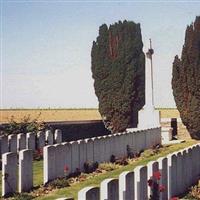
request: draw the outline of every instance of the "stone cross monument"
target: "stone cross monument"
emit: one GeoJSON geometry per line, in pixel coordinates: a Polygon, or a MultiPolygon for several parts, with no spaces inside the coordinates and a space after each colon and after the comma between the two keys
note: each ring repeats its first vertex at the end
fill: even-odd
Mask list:
{"type": "Polygon", "coordinates": [[[154,103],[153,84],[153,61],[152,59],[154,51],[152,48],[151,38],[150,40],[150,48],[149,48],[147,53],[146,54],[147,59],[145,59],[145,105],[142,110],[139,111],[138,118],[138,128],[148,128],[159,127],[160,125],[160,116],[159,111],[155,110],[154,103]]]}

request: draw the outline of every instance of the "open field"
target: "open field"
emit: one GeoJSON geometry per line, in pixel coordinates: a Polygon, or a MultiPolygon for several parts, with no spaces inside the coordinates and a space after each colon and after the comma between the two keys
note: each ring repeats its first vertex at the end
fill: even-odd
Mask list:
{"type": "Polygon", "coordinates": [[[31,115],[29,117],[33,119],[38,118],[39,121],[73,121],[92,120],[97,120],[101,119],[100,115],[97,109],[3,109],[5,110],[0,110],[0,123],[4,122],[8,122],[9,120],[13,116],[16,121],[19,121],[25,116],[31,115]]]}
{"type": "MultiPolygon", "coordinates": [[[[13,116],[16,121],[21,121],[22,118],[29,115],[33,119],[38,118],[39,121],[72,121],[93,120],[97,120],[101,119],[101,117],[98,111],[98,109],[89,109],[85,108],[87,109],[1,109],[0,112],[0,123],[8,122],[11,118],[13,116]]],[[[176,109],[162,108],[157,108],[160,110],[161,114],[161,118],[180,118],[179,113],[176,109]]]]}
{"type": "Polygon", "coordinates": [[[158,110],[159,110],[161,114],[161,118],[180,118],[180,116],[179,111],[175,108],[170,109],[168,108],[158,108],[158,110]]]}

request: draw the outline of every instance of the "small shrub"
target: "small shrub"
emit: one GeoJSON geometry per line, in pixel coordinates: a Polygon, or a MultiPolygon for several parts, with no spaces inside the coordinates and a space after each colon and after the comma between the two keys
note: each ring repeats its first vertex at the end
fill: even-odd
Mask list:
{"type": "Polygon", "coordinates": [[[14,194],[14,196],[10,199],[17,200],[31,200],[35,198],[30,194],[26,193],[18,193],[14,194]]]}
{"type": "Polygon", "coordinates": [[[98,162],[91,163],[87,162],[85,162],[84,165],[84,172],[87,173],[92,173],[93,172],[98,168],[99,164],[98,162]]]}
{"type": "Polygon", "coordinates": [[[79,168],[76,168],[75,172],[71,173],[66,177],[68,178],[72,178],[73,176],[73,178],[77,177],[81,175],[81,172],[79,168]]]}
{"type": "Polygon", "coordinates": [[[200,199],[200,179],[198,183],[198,184],[192,187],[191,186],[191,190],[189,194],[190,196],[196,199],[200,199]]]}
{"type": "Polygon", "coordinates": [[[24,116],[18,123],[15,119],[13,115],[9,120],[8,118],[8,124],[6,124],[2,127],[1,132],[2,135],[16,134],[20,133],[35,132],[41,131],[47,129],[48,125],[45,122],[41,121],[38,120],[41,114],[41,112],[36,118],[32,119],[31,119],[30,115],[24,116]]]}
{"type": "Polygon", "coordinates": [[[156,154],[160,152],[160,148],[164,146],[161,146],[163,145],[157,144],[152,147],[154,154],[156,154]]]}
{"type": "Polygon", "coordinates": [[[143,152],[142,152],[140,156],[144,157],[142,158],[147,158],[155,155],[156,153],[153,149],[149,149],[145,151],[143,152]]]}
{"type": "Polygon", "coordinates": [[[127,158],[134,158],[134,155],[133,150],[128,144],[127,146],[127,158]]]}
{"type": "Polygon", "coordinates": [[[111,163],[115,163],[116,159],[115,155],[111,155],[110,160],[111,163]]]}
{"type": "Polygon", "coordinates": [[[65,178],[58,178],[48,183],[46,186],[58,189],[61,188],[68,187],[70,185],[68,180],[65,178]]]}
{"type": "Polygon", "coordinates": [[[119,168],[120,166],[120,165],[112,163],[101,163],[99,166],[99,170],[112,171],[119,168]]]}
{"type": "Polygon", "coordinates": [[[126,157],[118,159],[115,161],[115,164],[121,165],[126,166],[124,165],[128,165],[128,161],[126,157]]]}
{"type": "Polygon", "coordinates": [[[141,156],[141,153],[140,152],[136,152],[134,156],[136,157],[134,158],[137,158],[141,156]]]}

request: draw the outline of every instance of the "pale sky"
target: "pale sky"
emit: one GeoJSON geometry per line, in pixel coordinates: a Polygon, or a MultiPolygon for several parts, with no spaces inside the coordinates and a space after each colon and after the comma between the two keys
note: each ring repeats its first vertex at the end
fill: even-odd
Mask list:
{"type": "Polygon", "coordinates": [[[85,2],[77,1],[13,1],[6,0],[1,2],[1,108],[41,108],[45,107],[58,108],[81,108],[98,107],[98,102],[94,92],[91,70],[91,50],[92,42],[98,35],[98,29],[101,24],[105,23],[108,25],[116,22],[119,20],[129,20],[141,24],[142,35],[145,53],[149,43],[149,38],[153,40],[154,56],[154,71],[155,103],[157,107],[174,107],[175,105],[171,89],[171,82],[172,64],[175,54],[180,55],[184,39],[185,30],[187,25],[194,21],[196,15],[200,15],[200,2],[196,1],[168,1],[168,3],[161,1],[98,1],[89,1],[85,2]]]}

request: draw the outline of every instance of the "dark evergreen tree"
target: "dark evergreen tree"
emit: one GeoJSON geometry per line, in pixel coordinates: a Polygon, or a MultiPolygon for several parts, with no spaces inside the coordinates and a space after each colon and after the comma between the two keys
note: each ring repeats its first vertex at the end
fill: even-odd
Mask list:
{"type": "Polygon", "coordinates": [[[108,28],[106,24],[103,24],[99,29],[99,35],[93,43],[91,55],[92,59],[92,72],[94,80],[94,88],[99,101],[99,110],[107,128],[113,132],[123,131],[127,128],[137,126],[137,119],[138,111],[144,106],[145,100],[145,56],[142,50],[143,46],[140,25],[133,22],[126,21],[122,22],[120,21],[112,25],[108,28]]]}
{"type": "Polygon", "coordinates": [[[200,16],[196,18],[194,23],[187,27],[185,35],[185,43],[183,47],[182,52],[181,59],[178,58],[178,56],[175,57],[173,65],[173,73],[172,84],[173,92],[176,104],[179,111],[183,123],[187,128],[192,138],[196,139],[200,139],[200,16]]]}

